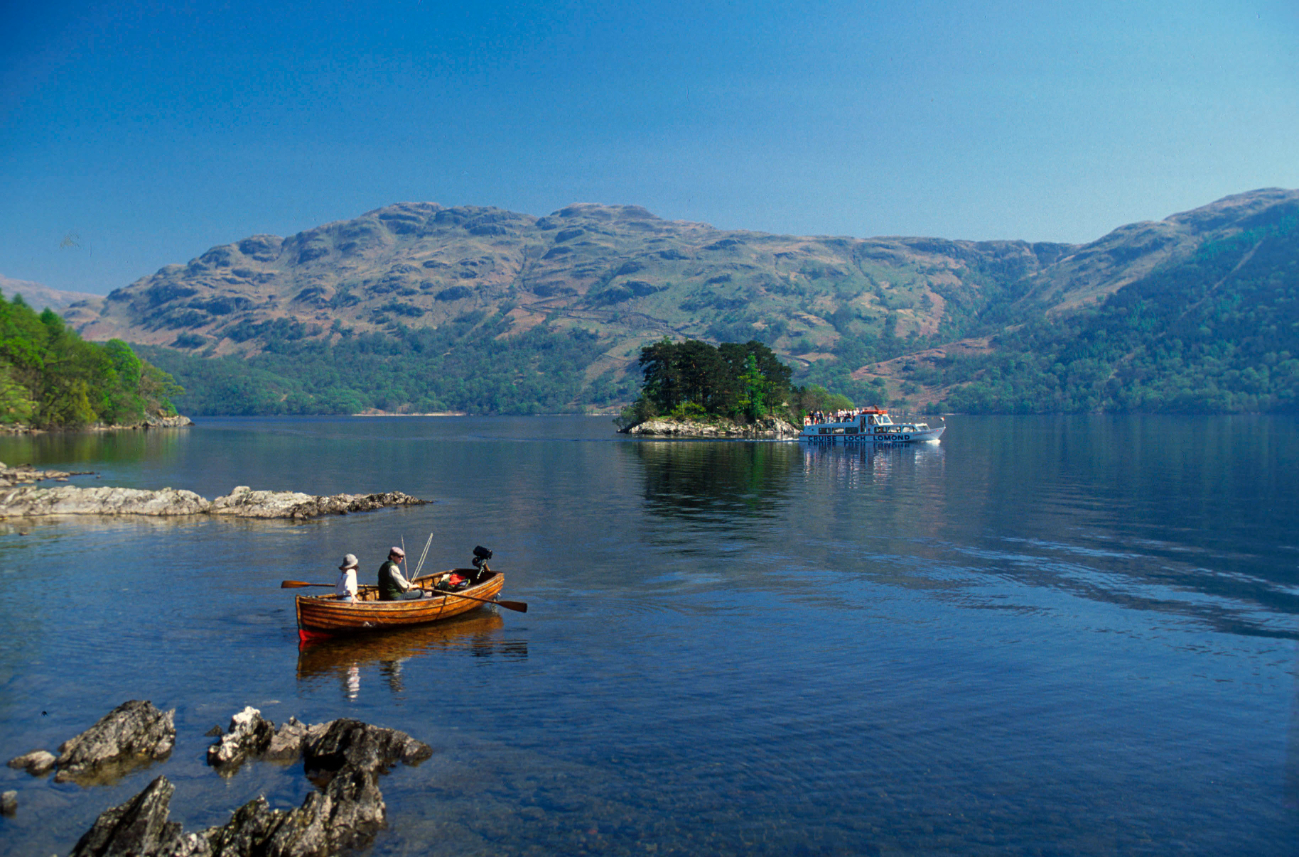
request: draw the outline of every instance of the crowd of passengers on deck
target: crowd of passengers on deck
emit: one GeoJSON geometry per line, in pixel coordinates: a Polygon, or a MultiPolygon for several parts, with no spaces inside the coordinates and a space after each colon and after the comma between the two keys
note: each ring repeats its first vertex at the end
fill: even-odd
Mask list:
{"type": "Polygon", "coordinates": [[[853,421],[863,414],[869,414],[868,425],[874,425],[876,421],[875,416],[877,411],[864,408],[857,409],[843,409],[829,413],[818,411],[810,413],[804,417],[804,425],[812,425],[853,421]]]}

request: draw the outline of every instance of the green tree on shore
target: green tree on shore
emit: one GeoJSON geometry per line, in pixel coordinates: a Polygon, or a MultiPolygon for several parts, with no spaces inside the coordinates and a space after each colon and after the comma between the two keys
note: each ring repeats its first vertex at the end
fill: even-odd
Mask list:
{"type": "Polygon", "coordinates": [[[0,293],[0,423],[44,428],[79,427],[96,423],[129,424],[143,420],[146,415],[175,415],[169,397],[181,391],[169,375],[141,361],[127,344],[117,339],[104,344],[86,342],[49,308],[38,314],[18,295],[8,301],[0,293]]]}

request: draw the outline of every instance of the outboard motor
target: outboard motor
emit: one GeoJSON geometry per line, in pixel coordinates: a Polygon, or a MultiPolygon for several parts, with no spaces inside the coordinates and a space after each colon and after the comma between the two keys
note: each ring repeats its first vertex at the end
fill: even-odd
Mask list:
{"type": "Polygon", "coordinates": [[[472,563],[476,571],[474,577],[474,584],[480,582],[484,572],[490,570],[487,564],[487,560],[492,559],[493,553],[491,550],[481,546],[476,546],[473,551],[473,558],[472,563]]]}

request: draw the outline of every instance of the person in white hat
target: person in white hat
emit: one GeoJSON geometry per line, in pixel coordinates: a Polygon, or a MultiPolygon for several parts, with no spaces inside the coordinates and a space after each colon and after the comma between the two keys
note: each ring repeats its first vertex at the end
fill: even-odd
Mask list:
{"type": "Polygon", "coordinates": [[[345,555],[339,568],[340,574],[336,584],[336,593],[340,601],[355,602],[358,590],[357,571],[359,563],[357,557],[349,553],[345,555]]]}
{"type": "Polygon", "coordinates": [[[378,583],[381,600],[409,600],[421,598],[425,594],[423,590],[416,587],[403,576],[400,568],[400,564],[406,556],[402,548],[395,546],[390,549],[388,558],[381,567],[378,573],[378,583]]]}

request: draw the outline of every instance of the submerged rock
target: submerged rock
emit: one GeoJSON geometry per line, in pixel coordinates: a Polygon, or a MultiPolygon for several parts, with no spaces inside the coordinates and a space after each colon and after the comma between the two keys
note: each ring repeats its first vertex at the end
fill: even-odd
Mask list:
{"type": "Polygon", "coordinates": [[[17,808],[17,791],[11,791],[0,792],[0,815],[7,816],[12,816],[16,814],[17,808]]]}
{"type": "Polygon", "coordinates": [[[362,495],[346,494],[319,496],[295,492],[257,491],[241,485],[228,495],[209,501],[193,492],[168,488],[154,491],[124,488],[63,486],[48,488],[25,485],[16,487],[0,487],[0,518],[72,515],[123,515],[178,516],[205,514],[250,518],[276,518],[303,519],[335,514],[373,510],[394,506],[424,505],[427,501],[399,492],[362,495]]]}
{"type": "Polygon", "coordinates": [[[57,761],[56,782],[73,781],[83,785],[110,782],[137,767],[168,756],[175,743],[174,710],[161,712],[148,701],[131,700],[120,705],[83,733],[63,743],[57,761]]]}

